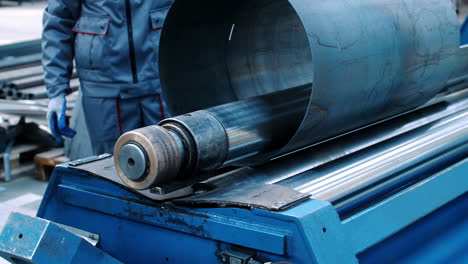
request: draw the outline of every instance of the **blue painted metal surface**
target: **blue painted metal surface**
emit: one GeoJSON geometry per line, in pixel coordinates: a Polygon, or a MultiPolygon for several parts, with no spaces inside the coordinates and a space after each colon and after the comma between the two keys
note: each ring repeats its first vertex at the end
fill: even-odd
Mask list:
{"type": "Polygon", "coordinates": [[[462,25],[460,30],[461,34],[461,45],[467,45],[468,43],[468,15],[465,19],[465,20],[462,25]]]}
{"type": "Polygon", "coordinates": [[[416,253],[399,256],[399,261],[433,260],[437,258],[451,257],[455,261],[465,261],[467,256],[459,253],[468,251],[466,214],[468,182],[468,162],[465,160],[367,208],[346,219],[341,219],[335,209],[327,202],[310,200],[283,212],[272,212],[256,209],[250,210],[235,208],[184,208],[162,203],[152,203],[124,188],[102,179],[63,166],[56,169],[38,214],[39,217],[99,234],[101,239],[98,247],[108,254],[125,263],[220,263],[217,252],[237,247],[252,249],[257,252],[255,258],[259,261],[288,261],[294,263],[355,263],[359,262],[370,263],[384,263],[392,262],[390,251],[405,245],[405,250],[416,253]],[[425,248],[416,243],[411,242],[414,237],[426,233],[424,244],[437,252],[425,252],[425,248]],[[450,228],[446,228],[443,219],[450,219],[450,228]],[[431,232],[423,231],[425,226],[431,227],[431,232]],[[441,230],[448,230],[448,234],[439,234],[441,230]]]}
{"type": "Polygon", "coordinates": [[[406,228],[397,235],[391,237],[383,243],[380,243],[358,255],[360,263],[468,263],[467,244],[468,246],[468,195],[465,194],[406,228]]]}
{"type": "MultiPolygon", "coordinates": [[[[249,210],[233,208],[215,209],[191,209],[175,207],[167,204],[153,204],[118,186],[107,181],[61,167],[57,168],[38,214],[41,217],[99,234],[101,238],[100,248],[125,263],[165,263],[167,258],[169,263],[188,263],[195,260],[202,263],[220,263],[215,254],[217,250],[226,249],[233,245],[260,250],[259,258],[274,261],[289,260],[295,263],[310,263],[316,254],[309,249],[318,246],[309,244],[297,216],[274,213],[261,210],[249,210]]],[[[340,223],[338,216],[329,203],[319,201],[309,201],[307,208],[309,213],[325,210],[335,215],[322,214],[330,219],[334,218],[335,226],[340,223]]],[[[315,231],[322,233],[322,226],[315,231]]],[[[331,258],[340,257],[330,253],[331,258]]],[[[323,218],[322,223],[328,222],[323,218]]],[[[307,214],[301,211],[302,216],[307,214]]]]}
{"type": "Polygon", "coordinates": [[[121,262],[111,257],[103,251],[96,248],[87,241],[80,237],[68,231],[55,223],[42,219],[32,217],[18,213],[12,213],[9,217],[7,224],[0,234],[0,256],[15,263],[23,264],[26,263],[45,264],[52,263],[73,264],[88,263],[119,264],[121,262]]]}
{"type": "Polygon", "coordinates": [[[343,224],[350,235],[355,252],[358,253],[394,234],[406,227],[409,223],[413,223],[438,208],[464,194],[468,189],[468,177],[466,177],[468,170],[468,165],[465,160],[460,166],[454,166],[427,179],[373,206],[362,211],[343,221],[343,224]]]}

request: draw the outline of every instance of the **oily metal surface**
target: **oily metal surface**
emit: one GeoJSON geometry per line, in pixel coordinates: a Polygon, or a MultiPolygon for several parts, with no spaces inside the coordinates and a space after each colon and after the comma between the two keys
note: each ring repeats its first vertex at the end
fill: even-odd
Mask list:
{"type": "MultiPolygon", "coordinates": [[[[468,62],[459,60],[459,36],[457,19],[449,1],[427,0],[390,0],[374,1],[342,0],[319,1],[312,4],[307,0],[273,1],[268,0],[224,2],[208,1],[201,3],[184,0],[176,0],[168,16],[162,33],[160,67],[162,86],[173,114],[180,114],[242,99],[312,83],[313,87],[306,97],[308,104],[300,114],[303,122],[276,132],[292,131],[296,134],[286,143],[272,151],[263,160],[349,131],[406,111],[421,105],[441,91],[455,72],[468,62]]],[[[259,161],[252,156],[252,163],[259,161]]]]}
{"type": "Polygon", "coordinates": [[[301,123],[303,115],[308,103],[308,96],[311,92],[312,84],[308,84],[269,94],[239,101],[207,109],[206,111],[217,118],[225,129],[225,133],[228,141],[227,156],[223,163],[224,166],[229,164],[244,165],[263,161],[273,155],[280,148],[287,144],[294,134],[297,126],[301,123]]]}

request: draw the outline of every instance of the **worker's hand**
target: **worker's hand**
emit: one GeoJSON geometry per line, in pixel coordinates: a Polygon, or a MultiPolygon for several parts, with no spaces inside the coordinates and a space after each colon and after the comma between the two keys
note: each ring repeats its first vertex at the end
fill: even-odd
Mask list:
{"type": "Polygon", "coordinates": [[[48,109],[47,118],[51,132],[58,142],[62,143],[64,141],[62,137],[63,136],[71,138],[75,136],[76,131],[70,128],[66,123],[66,100],[64,95],[60,95],[60,96],[52,98],[49,101],[48,109]]]}

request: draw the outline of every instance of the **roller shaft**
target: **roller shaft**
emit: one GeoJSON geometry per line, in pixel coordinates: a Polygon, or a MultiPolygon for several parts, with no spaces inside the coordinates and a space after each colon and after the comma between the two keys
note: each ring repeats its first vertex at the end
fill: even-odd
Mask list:
{"type": "Polygon", "coordinates": [[[235,163],[240,164],[245,160],[252,161],[251,156],[262,157],[258,154],[268,154],[279,145],[285,144],[294,132],[287,128],[297,125],[301,120],[301,113],[308,102],[308,95],[311,85],[307,85],[283,91],[187,114],[164,120],[157,126],[151,126],[126,133],[117,141],[115,153],[118,174],[137,189],[144,189],[162,182],[165,177],[171,179],[185,173],[187,177],[201,169],[213,169],[235,163]],[[157,175],[150,175],[150,168],[157,167],[156,163],[160,164],[159,160],[165,160],[172,164],[179,164],[172,167],[153,169],[154,172],[160,169],[157,175]],[[153,139],[165,136],[166,144],[149,144],[153,139]],[[153,179],[148,186],[148,180],[140,181],[147,176],[153,179]],[[166,153],[174,153],[167,157],[166,153]]]}
{"type": "MultiPolygon", "coordinates": [[[[426,106],[418,110],[367,128],[347,136],[342,137],[276,160],[270,163],[258,166],[253,170],[243,171],[241,175],[246,176],[255,174],[255,179],[269,183],[275,183],[287,178],[356,152],[388,139],[433,123],[468,107],[467,91],[460,91],[433,100],[426,106]]],[[[173,167],[172,173],[169,179],[175,179],[184,168],[190,167],[188,163],[196,163],[198,153],[192,136],[184,127],[185,122],[180,122],[179,118],[175,118],[161,126],[154,126],[141,129],[127,134],[128,136],[138,134],[154,135],[162,131],[168,131],[175,138],[169,140],[179,140],[165,146],[175,146],[179,154],[171,157],[177,158],[180,171],[173,167]],[[194,145],[188,148],[183,146],[189,146],[190,144],[194,145]]],[[[220,138],[219,142],[227,141],[227,134],[219,124],[219,120],[207,112],[201,112],[210,118],[208,124],[216,129],[206,129],[210,126],[198,124],[198,131],[193,131],[198,138],[199,147],[206,155],[204,159],[210,161],[206,163],[207,166],[215,164],[229,164],[225,151],[229,149],[228,144],[217,144],[215,138],[220,138]],[[217,130],[219,135],[215,135],[217,130]]],[[[165,150],[151,145],[146,145],[151,147],[147,153],[154,153],[155,149],[165,150]]],[[[144,139],[144,137],[139,140],[135,138],[127,138],[127,144],[144,139]]],[[[169,173],[161,174],[148,178],[159,179],[169,173]]],[[[154,181],[146,181],[145,185],[150,183],[154,185],[154,181]]],[[[144,164],[155,162],[145,160],[144,164]]],[[[135,155],[134,160],[138,160],[138,155],[135,155]]],[[[240,183],[244,177],[239,176],[240,183]]],[[[181,116],[182,121],[187,116],[181,116]]],[[[116,164],[125,164],[125,162],[120,162],[116,164]]],[[[127,177],[121,173],[120,177],[127,177]]],[[[136,176],[126,175],[132,177],[136,176]]]]}
{"type": "MultiPolygon", "coordinates": [[[[310,146],[303,150],[278,158],[271,162],[253,167],[245,167],[231,173],[236,177],[238,184],[248,184],[252,180],[269,184],[275,184],[328,163],[335,161],[339,164],[342,161],[336,161],[346,156],[353,155],[359,152],[388,140],[392,139],[425,126],[431,126],[443,119],[458,112],[468,110],[468,90],[466,90],[439,97],[433,100],[425,106],[417,110],[402,115],[366,128],[314,146],[310,146]]],[[[218,182],[212,183],[218,185],[223,184],[218,182]]],[[[313,180],[314,176],[309,178],[313,180]]]]}

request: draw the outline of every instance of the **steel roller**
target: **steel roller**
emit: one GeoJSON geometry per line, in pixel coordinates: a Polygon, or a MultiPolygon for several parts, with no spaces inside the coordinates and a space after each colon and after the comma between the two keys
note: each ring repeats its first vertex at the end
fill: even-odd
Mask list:
{"type": "Polygon", "coordinates": [[[116,144],[115,153],[116,168],[121,178],[132,188],[145,189],[180,177],[189,176],[198,170],[219,168],[230,164],[245,165],[261,163],[271,158],[370,124],[422,105],[441,91],[454,76],[454,66],[460,51],[457,19],[448,1],[427,0],[343,1],[336,0],[317,2],[312,5],[307,0],[277,1],[237,1],[226,4],[214,1],[199,3],[177,0],[172,7],[166,20],[161,37],[159,66],[163,90],[172,113],[181,115],[162,121],[159,125],[136,130],[122,136],[116,144]]]}
{"type": "MultiPolygon", "coordinates": [[[[366,149],[370,149],[384,142],[398,142],[394,139],[407,133],[406,139],[420,135],[422,131],[421,127],[432,127],[443,119],[462,111],[468,111],[468,89],[463,90],[436,98],[421,108],[388,120],[320,144],[277,158],[272,162],[267,163],[251,167],[243,167],[219,176],[205,182],[217,186],[223,186],[232,184],[229,178],[236,178],[236,184],[244,185],[256,182],[260,182],[268,184],[276,184],[290,180],[294,182],[302,179],[303,183],[308,180],[313,181],[317,178],[313,176],[308,177],[304,175],[314,175],[311,171],[316,168],[319,168],[328,164],[334,164],[335,168],[345,160],[347,156],[356,155],[356,153],[363,153],[366,149]],[[304,173],[302,177],[293,177],[304,173]],[[413,133],[411,137],[408,133],[413,133]],[[411,132],[416,130],[420,132],[411,132]]],[[[373,153],[367,150],[367,154],[373,153]]],[[[392,145],[386,143],[387,147],[392,145]]],[[[399,142],[402,142],[401,137],[399,142]]]]}
{"type": "Polygon", "coordinates": [[[290,187],[303,193],[311,194],[312,199],[325,200],[338,205],[339,210],[343,211],[362,203],[384,190],[388,191],[399,187],[404,183],[422,175],[435,173],[443,169],[444,164],[453,164],[467,157],[468,151],[468,112],[466,108],[458,112],[418,128],[386,141],[382,142],[364,150],[285,179],[275,183],[290,187]],[[393,187],[386,188],[385,184],[393,187]]]}

